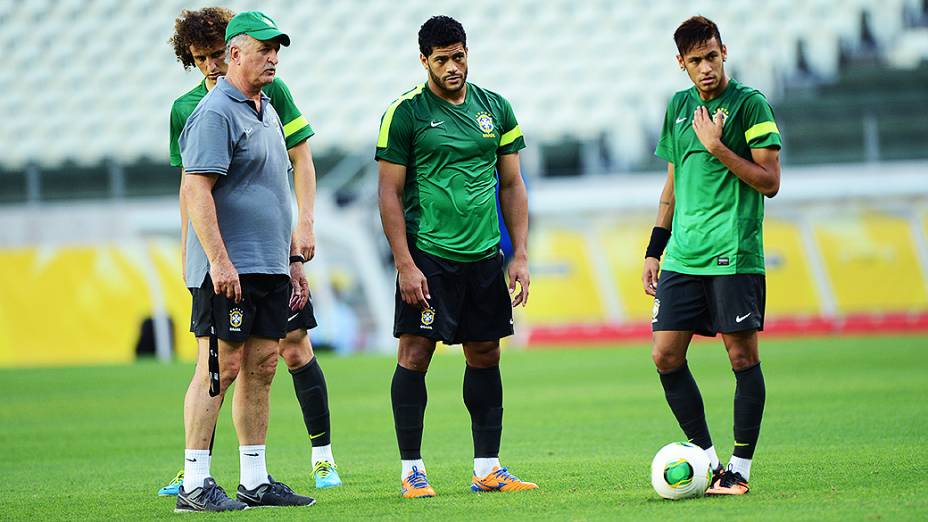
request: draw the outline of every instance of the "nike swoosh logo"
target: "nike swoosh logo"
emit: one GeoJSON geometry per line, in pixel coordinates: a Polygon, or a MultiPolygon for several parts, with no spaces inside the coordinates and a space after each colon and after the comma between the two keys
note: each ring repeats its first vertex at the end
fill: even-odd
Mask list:
{"type": "Polygon", "coordinates": [[[245,456],[256,457],[260,456],[259,455],[258,453],[244,453],[245,456]]]}
{"type": "Polygon", "coordinates": [[[310,439],[312,440],[320,437],[324,435],[326,432],[322,432],[320,433],[315,435],[311,434],[309,436],[310,439]]]}
{"type": "Polygon", "coordinates": [[[430,125],[433,128],[440,126],[444,123],[444,121],[440,121],[436,122],[431,120],[430,125]]]}
{"type": "Polygon", "coordinates": [[[740,323],[741,322],[751,315],[751,313],[749,313],[743,316],[736,316],[736,323],[740,323]]]}
{"type": "Polygon", "coordinates": [[[293,315],[288,318],[288,322],[293,320],[300,314],[298,313],[293,315]]]}
{"type": "Polygon", "coordinates": [[[191,462],[197,462],[197,459],[191,459],[187,458],[189,459],[185,459],[186,461],[191,462]]]}
{"type": "Polygon", "coordinates": [[[681,117],[676,119],[675,123],[678,123],[676,124],[683,122],[687,120],[687,117],[681,117]]]}
{"type": "Polygon", "coordinates": [[[748,443],[741,443],[735,442],[734,446],[737,447],[743,447],[750,446],[750,444],[748,443]]]}

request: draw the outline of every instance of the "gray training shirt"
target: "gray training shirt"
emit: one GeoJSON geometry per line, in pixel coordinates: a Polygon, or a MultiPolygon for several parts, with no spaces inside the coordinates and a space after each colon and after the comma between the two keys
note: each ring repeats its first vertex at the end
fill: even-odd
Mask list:
{"type": "MultiPolygon", "coordinates": [[[[212,191],[215,202],[219,229],[230,258],[239,274],[289,274],[289,253],[291,233],[291,209],[289,179],[290,166],[282,125],[267,96],[262,92],[261,114],[256,113],[253,103],[222,77],[191,114],[178,140],[186,175],[213,173],[220,175],[212,191]]],[[[199,289],[209,271],[208,259],[191,224],[187,224],[186,286],[199,289]]]]}

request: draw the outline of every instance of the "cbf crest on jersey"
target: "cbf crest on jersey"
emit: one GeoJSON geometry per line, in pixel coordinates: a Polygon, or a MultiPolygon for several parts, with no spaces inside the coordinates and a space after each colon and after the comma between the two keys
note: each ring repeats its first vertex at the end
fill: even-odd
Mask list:
{"type": "Polygon", "coordinates": [[[482,111],[476,114],[476,120],[485,138],[495,138],[496,136],[494,132],[495,127],[492,115],[490,113],[482,111]]]}
{"type": "Polygon", "coordinates": [[[425,329],[431,330],[435,319],[435,310],[431,308],[426,308],[422,310],[420,320],[420,328],[425,329]]]}

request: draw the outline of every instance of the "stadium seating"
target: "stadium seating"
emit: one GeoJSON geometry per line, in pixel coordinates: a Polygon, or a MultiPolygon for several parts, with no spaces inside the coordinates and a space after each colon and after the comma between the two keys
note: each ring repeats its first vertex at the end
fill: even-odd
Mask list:
{"type": "MultiPolygon", "coordinates": [[[[284,51],[280,71],[318,132],[313,144],[316,151],[358,151],[371,147],[382,111],[391,100],[424,78],[416,53],[416,30],[428,16],[444,12],[460,19],[468,30],[472,80],[509,96],[529,138],[536,143],[552,142],[568,136],[584,139],[607,133],[617,155],[630,162],[649,154],[649,136],[660,121],[668,94],[687,85],[686,77],[675,68],[672,31],[681,20],[697,11],[717,20],[730,50],[730,68],[739,78],[768,92],[777,92],[780,79],[796,70],[798,42],[803,40],[808,63],[820,78],[836,75],[840,48],[859,34],[861,14],[866,12],[876,44],[892,42],[903,28],[903,10],[918,10],[918,0],[703,1],[682,3],[675,0],[637,0],[632,2],[553,0],[541,4],[528,0],[495,1],[481,0],[437,7],[429,1],[385,2],[346,0],[335,2],[234,1],[220,2],[238,10],[260,7],[293,36],[293,47],[284,51]]],[[[0,168],[19,169],[32,161],[49,168],[71,161],[86,167],[110,158],[127,165],[145,158],[162,164],[166,160],[168,113],[172,100],[200,80],[198,71],[184,73],[166,42],[182,7],[201,7],[203,2],[144,0],[34,0],[20,2],[0,1],[0,17],[6,49],[17,49],[0,73],[0,84],[15,87],[0,103],[6,115],[0,127],[4,151],[0,168]]],[[[898,59],[911,61],[923,39],[915,36],[898,59]]]]}

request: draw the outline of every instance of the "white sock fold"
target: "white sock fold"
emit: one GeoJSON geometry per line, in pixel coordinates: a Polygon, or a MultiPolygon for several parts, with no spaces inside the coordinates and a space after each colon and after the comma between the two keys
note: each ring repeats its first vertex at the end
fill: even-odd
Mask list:
{"type": "Polygon", "coordinates": [[[313,465],[321,461],[327,461],[332,464],[336,464],[332,453],[331,444],[323,446],[312,446],[312,459],[313,465]]]}
{"type": "Polygon", "coordinates": [[[500,463],[499,458],[474,458],[474,473],[479,478],[483,478],[490,474],[495,468],[500,467],[500,463]]]}
{"type": "Polygon", "coordinates": [[[266,466],[265,453],[266,445],[245,445],[239,447],[240,451],[240,484],[246,489],[251,490],[262,484],[268,483],[268,474],[266,466]]]}
{"type": "Polygon", "coordinates": [[[720,460],[718,457],[714,446],[710,446],[710,447],[704,450],[710,460],[710,465],[713,472],[720,466],[720,460]]]}
{"type": "Polygon", "coordinates": [[[729,463],[729,467],[733,470],[732,471],[740,473],[744,477],[745,481],[750,479],[750,472],[752,460],[732,456],[729,463]]]}
{"type": "Polygon", "coordinates": [[[185,449],[184,474],[184,491],[188,493],[197,488],[203,486],[204,479],[210,476],[210,466],[211,458],[209,449],[185,449]]]}
{"type": "Polygon", "coordinates": [[[402,468],[401,481],[403,480],[412,472],[412,468],[415,467],[422,473],[426,473],[424,462],[422,459],[417,459],[413,460],[401,460],[402,468]]]}

